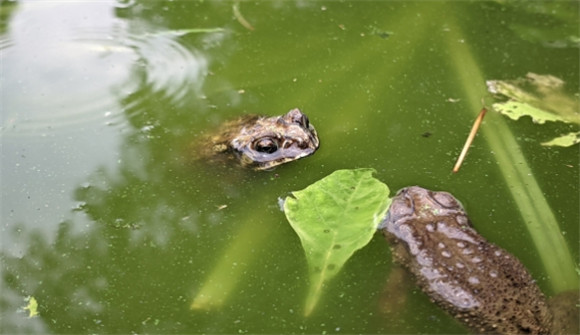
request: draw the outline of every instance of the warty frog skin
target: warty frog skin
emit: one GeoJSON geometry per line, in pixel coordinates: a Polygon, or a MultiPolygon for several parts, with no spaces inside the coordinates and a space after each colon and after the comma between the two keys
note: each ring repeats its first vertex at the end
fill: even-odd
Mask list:
{"type": "Polygon", "coordinates": [[[435,192],[416,186],[401,189],[394,199],[380,228],[390,244],[395,261],[403,265],[413,274],[422,290],[427,293],[432,300],[477,333],[512,334],[549,334],[552,322],[552,317],[543,294],[525,267],[517,258],[501,248],[489,242],[475,231],[462,205],[448,192],[435,192]]]}

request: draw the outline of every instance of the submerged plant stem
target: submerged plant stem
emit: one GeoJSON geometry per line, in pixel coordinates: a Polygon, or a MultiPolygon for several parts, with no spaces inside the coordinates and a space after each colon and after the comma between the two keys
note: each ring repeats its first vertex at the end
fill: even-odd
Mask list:
{"type": "Polygon", "coordinates": [[[269,235],[268,225],[265,225],[262,221],[248,218],[246,222],[243,222],[233,241],[227,248],[202,286],[197,293],[190,306],[191,310],[207,310],[221,307],[224,303],[234,291],[240,280],[244,279],[244,274],[247,270],[248,266],[252,264],[260,248],[258,247],[269,235]]]}
{"type": "Polygon", "coordinates": [[[240,3],[241,2],[237,1],[233,4],[233,10],[234,16],[236,19],[242,26],[251,31],[254,31],[254,27],[246,20],[240,11],[239,7],[240,3]]]}
{"type": "MultiPolygon", "coordinates": [[[[575,272],[575,264],[554,214],[545,197],[515,138],[502,118],[494,118],[492,126],[482,128],[482,133],[495,155],[500,170],[531,236],[546,272],[549,276],[552,289],[555,293],[571,289],[578,289],[578,277],[575,272]]],[[[456,23],[451,23],[448,38],[451,63],[455,69],[459,80],[464,88],[467,99],[473,109],[477,109],[480,102],[480,97],[486,93],[485,80],[471,52],[465,43],[460,42],[463,38],[460,33],[460,28],[456,23]]]]}

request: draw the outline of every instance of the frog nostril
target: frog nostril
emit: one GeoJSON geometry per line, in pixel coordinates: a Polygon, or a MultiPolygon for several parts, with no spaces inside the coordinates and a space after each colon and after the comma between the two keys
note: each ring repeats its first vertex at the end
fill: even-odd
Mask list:
{"type": "Polygon", "coordinates": [[[304,114],[301,120],[301,123],[303,127],[308,128],[309,128],[309,120],[307,116],[305,115],[304,114]]]}

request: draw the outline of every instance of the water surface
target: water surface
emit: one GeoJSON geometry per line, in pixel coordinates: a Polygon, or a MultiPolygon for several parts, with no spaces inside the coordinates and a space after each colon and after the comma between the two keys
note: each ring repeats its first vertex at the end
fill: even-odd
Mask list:
{"type": "Polygon", "coordinates": [[[471,61],[485,79],[513,79],[531,72],[554,75],[566,81],[569,93],[578,92],[578,3],[568,2],[516,6],[491,2],[292,2],[134,1],[108,2],[3,2],[0,9],[6,21],[1,25],[2,263],[2,333],[247,333],[465,333],[465,329],[431,303],[420,291],[411,288],[397,318],[381,315],[382,293],[392,264],[387,245],[378,234],[370,245],[355,254],[338,277],[329,284],[316,311],[306,319],[302,313],[309,276],[300,243],[278,207],[277,199],[306,186],[340,168],[373,167],[393,191],[412,184],[454,193],[465,205],[477,229],[488,239],[512,252],[524,262],[548,296],[557,291],[539,256],[546,251],[535,247],[512,191],[510,177],[504,174],[491,137],[501,134],[515,140],[507,149],[520,151],[531,172],[522,182],[538,184],[574,259],[578,264],[579,181],[578,148],[545,148],[538,144],[575,127],[553,124],[540,127],[529,120],[509,121],[492,112],[485,117],[485,135],[478,136],[459,174],[450,173],[483,97],[491,102],[483,81],[460,70],[471,61]],[[191,143],[201,134],[229,118],[248,113],[278,115],[300,107],[318,130],[322,148],[312,157],[263,173],[209,167],[191,162],[191,143]],[[39,304],[39,316],[29,319],[24,309],[26,296],[34,296],[39,304]],[[193,311],[190,306],[207,286],[217,288],[219,298],[202,299],[193,311]]]}

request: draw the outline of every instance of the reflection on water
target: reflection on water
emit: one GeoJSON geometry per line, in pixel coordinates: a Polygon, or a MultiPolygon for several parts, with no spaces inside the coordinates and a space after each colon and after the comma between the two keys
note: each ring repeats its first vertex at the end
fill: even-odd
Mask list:
{"type": "MultiPolygon", "coordinates": [[[[76,324],[78,315],[98,314],[111,311],[109,292],[123,292],[126,281],[110,284],[115,277],[109,274],[132,272],[137,276],[145,270],[126,253],[133,249],[137,257],[159,258],[158,262],[150,263],[153,268],[171,256],[158,253],[153,246],[167,244],[176,234],[196,235],[197,210],[174,202],[165,207],[164,201],[171,201],[171,196],[163,197],[169,188],[160,191],[150,183],[160,171],[151,169],[147,146],[161,129],[150,123],[140,123],[149,104],[156,103],[164,106],[156,111],[167,115],[167,106],[183,104],[189,94],[199,97],[203,78],[207,73],[207,61],[201,52],[176,40],[188,34],[149,25],[135,26],[116,17],[111,3],[22,3],[18,11],[13,11],[10,25],[1,38],[2,67],[2,191],[2,247],[5,259],[2,306],[11,306],[3,312],[2,332],[48,333],[50,326],[41,320],[58,320],[57,332],[63,332],[67,325],[76,324]],[[28,294],[37,296],[41,318],[26,319],[23,300],[28,294]],[[152,195],[146,203],[134,203],[134,213],[125,212],[132,204],[126,199],[142,199],[140,191],[152,195]],[[128,232],[151,222],[175,222],[174,228],[154,223],[132,235],[128,232]],[[57,306],[60,300],[77,311],[65,317],[57,306]],[[120,141],[133,143],[123,147],[121,154],[117,152],[120,141]],[[117,262],[109,258],[116,253],[125,261],[117,262]],[[77,187],[76,200],[71,201],[71,191],[77,187]],[[125,262],[139,267],[131,271],[125,262]],[[121,178],[114,172],[120,164],[121,178]],[[127,188],[136,195],[127,194],[127,188]],[[151,251],[156,257],[147,257],[151,251]]],[[[84,329],[98,330],[104,321],[95,316],[84,329]]],[[[121,309],[118,322],[124,322],[126,310],[121,306],[131,298],[116,303],[121,309]]],[[[216,44],[224,33],[211,35],[211,42],[216,44]]],[[[190,262],[192,254],[186,253],[184,263],[190,262]]],[[[172,253],[178,245],[172,243],[172,253]]],[[[108,327],[116,322],[109,320],[108,327]]]]}
{"type": "MultiPolygon", "coordinates": [[[[188,34],[165,32],[161,28],[143,24],[137,27],[115,17],[110,3],[103,2],[78,4],[70,3],[37,3],[24,4],[23,9],[14,16],[10,30],[2,39],[3,62],[10,65],[3,68],[2,89],[4,96],[1,128],[4,134],[30,134],[80,126],[100,121],[109,124],[122,123],[123,110],[117,101],[136,92],[141,86],[146,85],[154,92],[161,92],[173,104],[179,105],[189,93],[199,92],[207,71],[208,62],[203,54],[191,47],[185,47],[176,39],[188,34]]],[[[219,32],[211,35],[213,42],[226,35],[219,32]]]]}
{"type": "MultiPolygon", "coordinates": [[[[70,217],[69,210],[81,205],[70,200],[70,190],[99,165],[103,171],[122,162],[117,149],[124,137],[138,129],[136,137],[150,138],[154,124],[150,122],[139,124],[140,119],[152,119],[142,115],[152,99],[164,105],[157,112],[167,114],[168,106],[178,106],[183,104],[188,95],[199,96],[208,63],[203,54],[192,46],[183,46],[178,40],[189,32],[174,31],[142,22],[136,24],[117,17],[111,2],[73,3],[45,2],[20,3],[14,2],[10,7],[3,4],[2,10],[11,23],[0,38],[2,50],[2,77],[0,83],[2,97],[0,133],[2,137],[2,175],[4,192],[2,206],[7,216],[5,222],[17,222],[43,230],[49,237],[56,227],[46,222],[59,222],[70,217]]],[[[3,237],[3,248],[19,254],[25,246],[15,240],[3,237]]],[[[204,34],[203,39],[215,42],[225,35],[218,30],[215,34],[204,34]]],[[[206,49],[208,44],[200,43],[206,49]]]]}
{"type": "Polygon", "coordinates": [[[130,67],[136,57],[128,53],[113,53],[106,55],[77,42],[78,32],[89,26],[100,27],[105,35],[117,23],[106,3],[96,3],[70,6],[53,2],[24,3],[13,19],[9,31],[3,38],[11,41],[10,46],[3,50],[3,62],[10,65],[4,67],[2,86],[7,98],[3,104],[7,112],[3,114],[2,125],[3,133],[36,134],[70,126],[88,124],[99,119],[104,120],[106,112],[115,112],[119,109],[112,91],[124,83],[131,90],[129,79],[130,67]]]}

